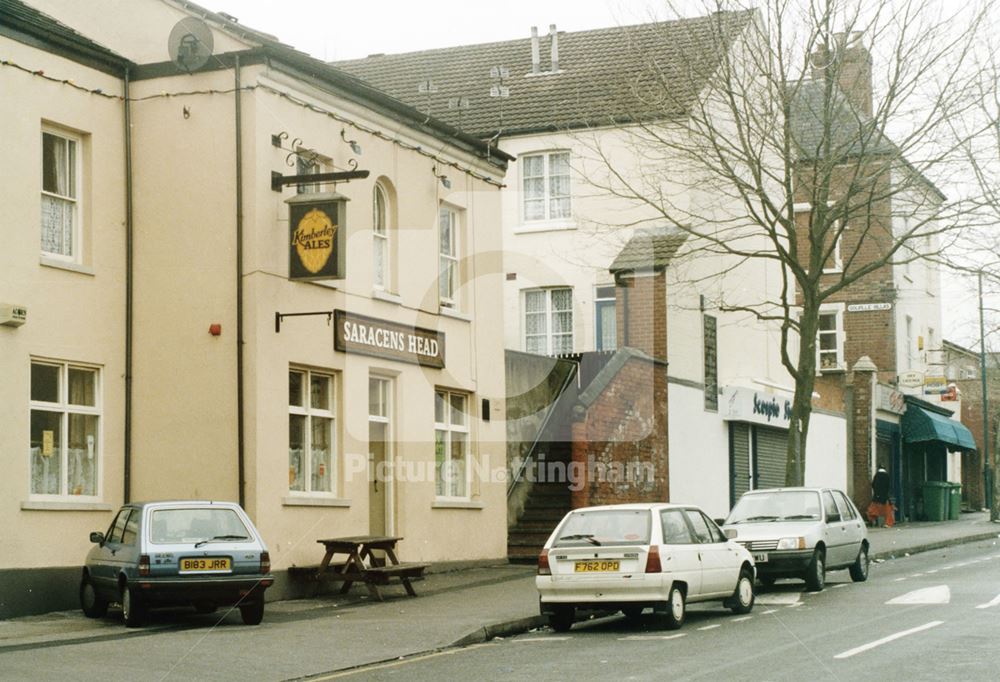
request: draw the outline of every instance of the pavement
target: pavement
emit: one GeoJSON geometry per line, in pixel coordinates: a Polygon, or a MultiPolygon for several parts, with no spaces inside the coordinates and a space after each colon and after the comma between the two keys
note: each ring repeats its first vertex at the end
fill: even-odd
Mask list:
{"type": "MultiPolygon", "coordinates": [[[[314,630],[326,636],[327,628],[336,626],[338,651],[335,669],[342,670],[525,632],[545,624],[538,614],[537,595],[534,588],[534,565],[498,564],[432,574],[415,584],[419,597],[407,598],[401,588],[385,588],[386,602],[373,601],[357,586],[350,595],[326,594],[309,599],[268,602],[262,629],[296,631],[296,637],[308,638],[314,630]],[[316,622],[300,627],[302,621],[316,622]]],[[[0,669],[4,653],[147,636],[162,631],[204,630],[221,620],[239,622],[238,614],[193,615],[190,610],[153,612],[148,625],[140,630],[125,630],[115,614],[96,620],[87,619],[77,610],[4,620],[0,620],[0,669]]],[[[959,544],[1000,537],[1000,524],[990,522],[988,512],[964,513],[958,521],[904,523],[891,528],[868,528],[872,559],[882,561],[959,544]]]]}

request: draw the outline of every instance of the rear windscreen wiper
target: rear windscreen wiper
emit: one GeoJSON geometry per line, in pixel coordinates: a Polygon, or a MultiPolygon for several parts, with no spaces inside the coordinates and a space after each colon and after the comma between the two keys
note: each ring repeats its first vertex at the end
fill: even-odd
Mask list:
{"type": "Polygon", "coordinates": [[[557,541],[568,540],[585,540],[594,545],[599,546],[602,544],[597,540],[596,540],[592,534],[575,534],[558,537],[557,541]]]}
{"type": "Polygon", "coordinates": [[[211,538],[200,541],[195,544],[194,547],[197,548],[209,542],[219,540],[245,540],[249,538],[247,536],[239,535],[218,535],[211,538]]]}

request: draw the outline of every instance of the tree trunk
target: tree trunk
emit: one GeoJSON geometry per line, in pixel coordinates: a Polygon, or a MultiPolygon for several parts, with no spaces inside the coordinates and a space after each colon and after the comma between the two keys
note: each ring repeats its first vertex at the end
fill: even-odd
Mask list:
{"type": "Polygon", "coordinates": [[[786,471],[786,486],[804,486],[807,439],[812,408],[812,397],[815,380],[816,364],[816,348],[819,318],[818,306],[806,305],[803,309],[799,322],[800,328],[800,340],[796,370],[798,375],[793,402],[787,446],[786,471]]]}

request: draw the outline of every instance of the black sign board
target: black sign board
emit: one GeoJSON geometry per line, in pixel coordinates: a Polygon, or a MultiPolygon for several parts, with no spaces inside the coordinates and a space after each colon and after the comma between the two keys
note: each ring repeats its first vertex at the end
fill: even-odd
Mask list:
{"type": "Polygon", "coordinates": [[[289,208],[289,279],[298,280],[342,279],[346,277],[345,259],[346,247],[346,228],[345,221],[347,197],[335,192],[323,193],[304,193],[288,200],[289,208]]]}
{"type": "Polygon", "coordinates": [[[355,353],[442,369],[445,365],[445,336],[443,332],[398,323],[339,310],[334,310],[334,347],[338,351],[355,353]]]}

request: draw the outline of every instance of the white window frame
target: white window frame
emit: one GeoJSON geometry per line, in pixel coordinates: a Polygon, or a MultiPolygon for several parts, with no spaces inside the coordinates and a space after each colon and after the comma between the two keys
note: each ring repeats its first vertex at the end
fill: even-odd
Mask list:
{"type": "Polygon", "coordinates": [[[602,344],[601,333],[601,320],[600,315],[601,309],[609,306],[617,313],[617,304],[614,284],[606,284],[602,285],[595,285],[594,292],[594,348],[599,351],[612,351],[618,349],[617,328],[617,324],[615,319],[615,344],[614,348],[604,348],[602,344]],[[601,295],[602,290],[606,290],[611,289],[611,295],[601,295]]]}
{"type": "Polygon", "coordinates": [[[379,291],[390,291],[392,286],[392,270],[391,266],[392,248],[389,214],[390,209],[388,192],[381,183],[376,182],[373,191],[373,245],[373,288],[379,291]],[[382,255],[381,262],[382,269],[380,273],[377,265],[379,261],[377,255],[380,251],[382,255]],[[381,210],[378,206],[381,198],[381,210]]]}
{"type": "MultiPolygon", "coordinates": [[[[547,287],[543,288],[524,289],[522,293],[522,313],[521,318],[524,331],[522,338],[523,345],[525,352],[536,352],[529,349],[528,341],[529,337],[545,337],[544,355],[556,355],[554,348],[555,336],[568,336],[570,341],[570,349],[559,353],[571,353],[575,350],[574,315],[574,293],[572,287],[547,287]],[[545,329],[544,334],[529,334],[527,320],[529,312],[527,308],[527,299],[529,295],[540,292],[544,293],[545,301],[544,318],[545,322],[545,329]],[[557,313],[568,312],[570,316],[569,333],[553,334],[553,316],[557,313]],[[552,295],[554,291],[570,291],[570,304],[568,310],[554,310],[552,302],[552,295]]],[[[539,314],[539,312],[533,312],[532,314],[539,314]]]]}
{"type": "MultiPolygon", "coordinates": [[[[303,375],[301,401],[303,405],[293,405],[288,395],[289,420],[293,415],[305,418],[303,450],[301,455],[302,467],[301,476],[303,483],[303,490],[293,488],[293,473],[289,461],[289,478],[287,490],[290,496],[326,496],[335,497],[339,487],[340,445],[337,416],[339,403],[338,397],[339,373],[327,370],[317,370],[300,366],[290,366],[288,374],[297,373],[303,375]],[[328,458],[330,485],[328,490],[312,490],[313,469],[312,456],[313,418],[319,418],[328,420],[330,450],[328,458]],[[311,385],[313,376],[323,377],[329,380],[329,405],[327,409],[311,406],[311,385]]],[[[289,456],[291,453],[291,443],[289,443],[289,456]]]]}
{"type": "MultiPolygon", "coordinates": [[[[551,160],[553,156],[565,155],[567,159],[567,167],[570,167],[571,151],[564,149],[557,149],[526,154],[521,157],[522,161],[521,168],[527,169],[527,159],[542,158],[543,167],[542,176],[528,176],[526,170],[521,171],[521,193],[520,210],[522,223],[529,225],[551,222],[572,221],[573,213],[573,180],[571,167],[567,175],[569,188],[565,196],[554,196],[552,190],[551,160]],[[539,178],[543,179],[543,192],[540,198],[543,202],[544,210],[542,218],[528,218],[526,207],[529,199],[526,189],[527,181],[539,178]],[[551,213],[551,203],[553,199],[563,199],[567,200],[569,205],[567,215],[554,217],[551,213]]],[[[533,201],[540,197],[532,197],[533,201]]]]}
{"type": "Polygon", "coordinates": [[[833,332],[817,330],[816,349],[816,363],[817,373],[843,371],[845,367],[844,354],[844,343],[845,339],[844,326],[844,316],[845,304],[840,303],[820,306],[820,317],[834,315],[836,327],[833,332]],[[831,333],[835,334],[836,344],[835,352],[836,362],[835,366],[823,368],[823,355],[831,352],[821,350],[820,336],[831,333]]]}
{"type": "Polygon", "coordinates": [[[438,207],[438,240],[439,244],[438,255],[438,274],[439,280],[438,284],[439,302],[440,307],[459,310],[458,292],[460,285],[460,265],[459,261],[461,220],[459,216],[459,210],[443,204],[438,207]],[[449,230],[450,240],[446,243],[444,237],[443,221],[446,217],[449,222],[449,230]]]}
{"type": "Polygon", "coordinates": [[[96,365],[31,357],[29,366],[40,365],[59,368],[59,388],[56,402],[31,400],[29,392],[29,414],[34,411],[48,412],[60,415],[60,433],[59,442],[53,444],[57,451],[50,456],[58,457],[60,462],[59,493],[35,493],[32,486],[33,469],[32,462],[36,454],[29,438],[28,489],[30,499],[40,501],[76,501],[95,502],[103,498],[102,484],[104,467],[103,456],[103,375],[100,367],[96,365]],[[94,461],[94,495],[72,494],[69,489],[69,414],[97,417],[96,442],[92,455],[88,452],[86,459],[94,461]],[[94,388],[94,406],[71,404],[69,400],[69,371],[74,369],[95,373],[94,388]]]}
{"type": "Polygon", "coordinates": [[[470,431],[472,396],[468,392],[457,391],[439,387],[435,387],[435,407],[439,395],[443,396],[445,406],[444,413],[444,421],[439,421],[435,413],[435,449],[437,445],[437,434],[442,431],[445,435],[444,441],[445,449],[443,462],[446,467],[451,465],[454,460],[452,446],[455,434],[464,439],[464,478],[463,482],[464,490],[459,494],[453,494],[458,491],[446,490],[444,493],[440,492],[440,486],[447,482],[441,479],[441,471],[438,466],[435,453],[435,496],[436,500],[467,501],[471,499],[472,481],[472,459],[471,446],[472,440],[470,431]],[[464,401],[464,424],[456,424],[452,422],[452,397],[461,397],[464,401]]]}
{"type": "Polygon", "coordinates": [[[823,273],[826,274],[843,272],[842,248],[842,244],[844,232],[847,228],[841,229],[842,221],[837,220],[835,230],[838,232],[830,258],[831,266],[823,268],[823,273]]]}
{"type": "Polygon", "coordinates": [[[40,215],[39,234],[41,255],[47,258],[70,263],[82,263],[83,216],[84,212],[82,191],[83,183],[83,137],[70,132],[49,126],[43,126],[39,138],[40,144],[39,185],[41,196],[40,200],[44,202],[46,198],[71,204],[72,227],[69,231],[70,246],[68,254],[45,250],[44,246],[43,225],[44,216],[40,215]],[[71,195],[64,195],[44,190],[45,167],[44,140],[47,135],[66,141],[73,149],[72,160],[66,160],[67,168],[72,163],[71,195]]]}

